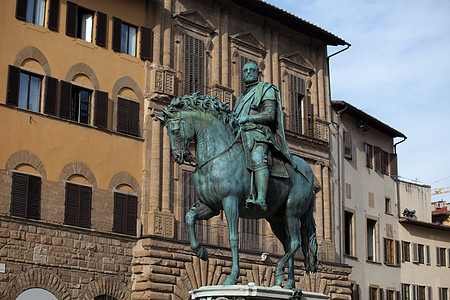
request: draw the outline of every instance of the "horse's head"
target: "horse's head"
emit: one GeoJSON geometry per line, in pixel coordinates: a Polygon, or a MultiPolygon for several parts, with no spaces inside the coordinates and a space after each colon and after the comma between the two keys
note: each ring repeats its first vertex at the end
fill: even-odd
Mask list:
{"type": "Polygon", "coordinates": [[[167,133],[169,137],[171,148],[171,152],[174,159],[178,164],[183,164],[185,160],[190,163],[196,161],[189,149],[189,146],[194,137],[195,133],[193,126],[188,123],[183,117],[183,114],[181,110],[176,111],[172,111],[165,107],[162,111],[162,116],[157,117],[165,124],[167,128],[167,133]]]}

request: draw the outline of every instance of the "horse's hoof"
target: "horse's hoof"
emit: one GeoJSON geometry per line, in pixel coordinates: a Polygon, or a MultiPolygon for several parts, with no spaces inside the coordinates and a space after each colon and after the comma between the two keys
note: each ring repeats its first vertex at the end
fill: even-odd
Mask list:
{"type": "Polygon", "coordinates": [[[278,274],[276,273],[274,277],[275,277],[275,282],[274,286],[280,286],[284,280],[285,278],[285,274],[283,273],[278,273],[278,274]]]}
{"type": "Polygon", "coordinates": [[[235,285],[237,283],[237,279],[233,277],[231,275],[227,277],[223,284],[224,285],[235,285]]]}
{"type": "Polygon", "coordinates": [[[201,246],[195,250],[195,252],[196,256],[205,261],[209,260],[208,259],[208,253],[206,249],[202,246],[201,246]]]}
{"type": "Polygon", "coordinates": [[[291,280],[288,279],[288,280],[286,284],[283,288],[286,289],[294,289],[295,287],[295,282],[291,280]]]}

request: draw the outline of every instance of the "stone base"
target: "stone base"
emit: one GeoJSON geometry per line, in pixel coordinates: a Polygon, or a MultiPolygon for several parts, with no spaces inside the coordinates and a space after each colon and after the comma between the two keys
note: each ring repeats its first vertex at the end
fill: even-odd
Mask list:
{"type": "Polygon", "coordinates": [[[326,295],[317,293],[302,291],[295,291],[278,287],[265,287],[257,286],[253,283],[249,283],[248,285],[237,285],[225,286],[221,285],[215,286],[204,286],[190,292],[191,296],[191,299],[204,300],[244,300],[249,299],[253,300],[282,299],[308,300],[325,299],[329,299],[330,297],[326,295]]]}

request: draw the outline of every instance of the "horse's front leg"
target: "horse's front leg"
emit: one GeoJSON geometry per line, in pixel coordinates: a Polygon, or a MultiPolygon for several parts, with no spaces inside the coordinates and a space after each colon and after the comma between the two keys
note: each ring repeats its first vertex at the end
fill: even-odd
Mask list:
{"type": "Polygon", "coordinates": [[[196,220],[207,220],[214,216],[218,215],[220,211],[213,210],[207,206],[200,202],[197,202],[189,211],[186,215],[185,219],[189,234],[191,250],[192,249],[196,255],[196,256],[203,260],[208,260],[208,253],[206,249],[198,243],[195,234],[195,224],[196,220]]]}
{"type": "Polygon", "coordinates": [[[228,225],[229,231],[229,238],[230,246],[232,253],[232,263],[231,274],[228,276],[223,284],[226,285],[233,285],[237,283],[239,275],[239,255],[238,251],[239,241],[238,229],[239,219],[239,214],[238,199],[234,197],[228,197],[223,200],[223,207],[226,217],[228,225]]]}

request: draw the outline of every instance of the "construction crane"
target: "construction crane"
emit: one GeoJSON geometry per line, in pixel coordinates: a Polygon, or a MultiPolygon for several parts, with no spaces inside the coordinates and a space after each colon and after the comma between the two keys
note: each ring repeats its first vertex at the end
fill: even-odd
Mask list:
{"type": "Polygon", "coordinates": [[[450,186],[446,186],[448,187],[436,188],[432,189],[431,192],[431,196],[444,194],[446,193],[450,193],[450,186]]]}

